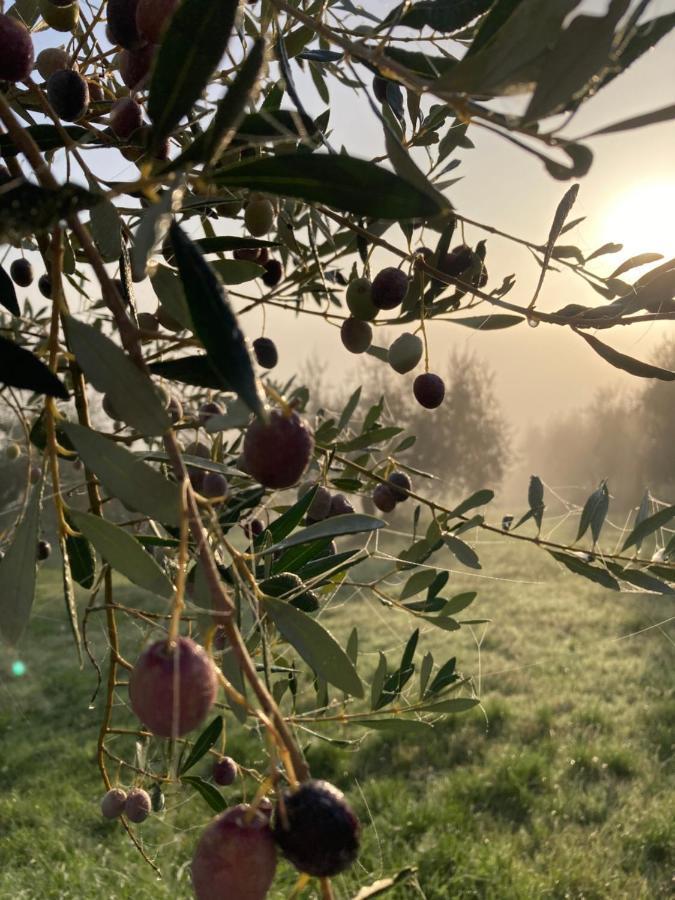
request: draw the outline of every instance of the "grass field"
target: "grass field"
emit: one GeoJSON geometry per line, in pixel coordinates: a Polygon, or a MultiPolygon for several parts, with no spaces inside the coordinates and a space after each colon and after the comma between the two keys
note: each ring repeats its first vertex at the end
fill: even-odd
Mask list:
{"type": "MultiPolygon", "coordinates": [[[[455,633],[424,632],[419,649],[433,649],[440,660],[457,653],[461,670],[475,674],[485,705],[438,727],[430,739],[368,736],[359,748],[344,752],[325,742],[308,751],[313,771],[347,789],[365,824],[363,853],[354,874],[335,881],[336,897],[352,898],[360,886],[414,864],[418,875],[387,895],[402,898],[560,898],[634,900],[672,896],[675,886],[675,689],[675,622],[653,627],[675,614],[674,602],[646,595],[610,593],[561,571],[541,551],[495,544],[483,548],[485,578],[452,575],[455,587],[480,590],[471,614],[491,619],[489,626],[455,633]]],[[[104,823],[97,808],[102,789],[94,758],[101,701],[88,708],[95,680],[91,669],[78,669],[56,595],[59,581],[54,570],[44,573],[34,619],[21,651],[28,670],[23,678],[10,677],[11,659],[4,648],[0,668],[0,898],[109,898],[113,900],[190,897],[188,862],[200,828],[210,814],[200,798],[168,792],[166,812],[149,820],[140,830],[149,854],[156,856],[165,877],[160,881],[143,862],[117,823],[104,823]]],[[[353,622],[361,627],[363,655],[381,647],[396,653],[411,624],[383,606],[354,599],[326,615],[326,623],[342,637],[353,622]]],[[[227,750],[246,766],[264,765],[260,748],[231,723],[227,750]]],[[[272,896],[287,897],[296,879],[291,869],[283,863],[272,896]]],[[[312,884],[301,894],[305,900],[318,895],[312,884]]],[[[145,598],[123,587],[137,605],[145,598]]],[[[104,654],[100,631],[94,645],[104,654]]]]}

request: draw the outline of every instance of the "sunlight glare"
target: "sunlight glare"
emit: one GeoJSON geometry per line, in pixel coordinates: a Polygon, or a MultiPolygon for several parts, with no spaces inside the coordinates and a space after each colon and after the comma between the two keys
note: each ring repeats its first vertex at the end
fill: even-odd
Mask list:
{"type": "Polygon", "coordinates": [[[675,256],[675,229],[673,225],[673,210],[675,206],[675,181],[644,183],[633,187],[610,204],[607,214],[601,225],[602,239],[624,244],[624,255],[633,255],[649,252],[658,252],[669,258],[675,256]]]}

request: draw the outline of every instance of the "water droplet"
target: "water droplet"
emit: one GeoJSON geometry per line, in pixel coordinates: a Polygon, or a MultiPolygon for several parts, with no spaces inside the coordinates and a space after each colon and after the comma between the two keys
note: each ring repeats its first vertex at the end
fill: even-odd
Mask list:
{"type": "Polygon", "coordinates": [[[528,325],[532,328],[535,328],[539,326],[540,322],[540,320],[532,317],[528,317],[527,320],[528,325]]]}

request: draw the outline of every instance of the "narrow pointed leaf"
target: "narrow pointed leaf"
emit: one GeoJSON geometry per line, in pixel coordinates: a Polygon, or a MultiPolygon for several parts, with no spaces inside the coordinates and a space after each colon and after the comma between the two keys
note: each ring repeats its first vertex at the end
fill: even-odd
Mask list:
{"type": "Polygon", "coordinates": [[[453,324],[456,324],[476,330],[487,331],[501,330],[513,327],[522,323],[526,320],[521,316],[505,314],[493,314],[484,316],[472,316],[452,317],[447,320],[453,324]]]}
{"type": "Polygon", "coordinates": [[[94,515],[71,509],[68,514],[77,528],[93,545],[100,554],[112,567],[138,586],[162,597],[169,598],[173,597],[173,586],[164,572],[152,557],[135,538],[122,528],[94,515]]]}
{"type": "Polygon", "coordinates": [[[443,541],[457,559],[464,565],[473,569],[482,569],[478,556],[473,548],[460,539],[450,534],[444,534],[443,541]]]}
{"type": "Polygon", "coordinates": [[[42,479],[33,489],[24,517],[16,529],[13,539],[0,564],[0,633],[10,644],[15,645],[23,634],[30,618],[35,592],[37,569],[37,547],[43,486],[42,479]]]}
{"type": "Polygon", "coordinates": [[[142,435],[151,436],[163,434],[170,426],[171,422],[150,379],[144,375],[120,347],[93,327],[80,322],[72,317],[68,317],[66,327],[69,345],[85,375],[96,390],[107,394],[113,407],[120,417],[142,435]]]}
{"type": "Polygon", "coordinates": [[[315,523],[271,546],[266,548],[262,551],[266,554],[289,548],[301,544],[322,539],[331,539],[335,537],[373,531],[383,527],[387,524],[382,520],[372,516],[361,514],[348,514],[337,516],[315,523]]]}
{"type": "Polygon", "coordinates": [[[66,546],[66,539],[61,536],[59,540],[61,555],[62,573],[62,577],[66,610],[71,630],[75,642],[80,668],[83,664],[83,655],[82,638],[80,630],[72,576],[69,557],[66,546]]]}
{"type": "Polygon", "coordinates": [[[177,168],[187,162],[213,164],[227,146],[241,121],[246,106],[254,90],[263,65],[265,53],[265,39],[260,39],[255,42],[247,56],[239,68],[232,83],[219,103],[212,121],[207,129],[195,139],[185,152],[172,164],[171,169],[177,168]]]}
{"type": "Polygon", "coordinates": [[[214,745],[219,739],[223,729],[223,720],[222,716],[217,716],[202,732],[193,745],[191,750],[188,756],[181,766],[179,773],[181,776],[196,764],[214,745]]]}
{"type": "Polygon", "coordinates": [[[181,783],[190,785],[196,790],[215,813],[223,812],[227,806],[225,799],[215,787],[198,776],[186,776],[181,777],[181,783]]]}
{"type": "Polygon", "coordinates": [[[208,85],[227,47],[238,6],[238,0],[183,0],[171,18],[169,26],[164,36],[153,67],[148,100],[148,113],[152,122],[151,147],[156,148],[190,111],[208,85]]]}
{"type": "Polygon", "coordinates": [[[549,265],[554,247],[557,240],[560,235],[566,220],[574,204],[579,190],[579,184],[578,183],[570,187],[558,205],[550,230],[545,250],[539,278],[532,301],[530,303],[530,308],[534,307],[542,287],[549,265]]]}
{"type": "Polygon", "coordinates": [[[29,351],[10,340],[0,336],[0,383],[6,385],[65,400],[69,398],[68,392],[61,382],[46,365],[29,351]]]}
{"type": "Polygon", "coordinates": [[[660,528],[665,527],[675,516],[675,506],[671,506],[660,509],[652,515],[642,520],[635,526],[626,539],[622,548],[622,553],[633,546],[639,546],[643,540],[660,528]]]}
{"type": "Polygon", "coordinates": [[[577,331],[580,335],[592,348],[595,352],[613,366],[637,377],[650,378],[666,381],[675,381],[675,372],[643,362],[618,351],[602,342],[593,335],[577,331]]]}
{"type": "Polygon", "coordinates": [[[14,283],[9,275],[1,265],[0,267],[0,304],[4,307],[13,315],[20,316],[21,312],[16,294],[14,283]]]}
{"type": "Polygon", "coordinates": [[[206,355],[192,355],[174,359],[151,363],[149,367],[151,372],[168,380],[204,388],[225,391],[234,391],[233,387],[228,383],[222,375],[217,374],[206,355]]]}
{"type": "Polygon", "coordinates": [[[570,553],[548,550],[551,556],[575,574],[580,575],[611,590],[620,591],[620,586],[618,582],[606,569],[595,566],[570,553]]]}
{"type": "Polygon", "coordinates": [[[457,517],[462,516],[467,512],[474,508],[488,504],[494,499],[494,492],[490,489],[481,489],[468,497],[454,508],[450,515],[452,517],[457,517]]]}
{"type": "Polygon", "coordinates": [[[431,196],[387,169],[370,162],[340,154],[289,154],[277,157],[272,156],[241,163],[221,171],[215,178],[217,185],[233,188],[243,188],[288,197],[294,197],[312,203],[323,203],[336,209],[380,219],[403,220],[427,218],[438,214],[443,210],[431,196]]]}
{"type": "Polygon", "coordinates": [[[271,597],[264,597],[263,607],[283,637],[292,645],[307,664],[315,671],[317,675],[352,696],[361,698],[365,695],[363,685],[351,660],[327,629],[308,615],[285,602],[271,597]]]}
{"type": "Polygon", "coordinates": [[[196,245],[192,242],[175,222],[171,226],[171,239],[187,302],[196,333],[205,348],[209,362],[214,371],[234,390],[256,415],[263,415],[263,405],[259,393],[251,359],[245,341],[222,284],[196,245]]]}
{"type": "Polygon", "coordinates": [[[178,527],[181,521],[181,490],[178,484],[169,481],[156,470],[123,447],[91,429],[71,423],[63,424],[64,430],[87,467],[94,472],[111,496],[116,498],[129,508],[147,515],[161,523],[178,527]]]}
{"type": "Polygon", "coordinates": [[[663,259],[663,254],[652,252],[648,252],[631,257],[626,260],[615,269],[608,278],[616,278],[633,268],[645,265],[663,259]]]}

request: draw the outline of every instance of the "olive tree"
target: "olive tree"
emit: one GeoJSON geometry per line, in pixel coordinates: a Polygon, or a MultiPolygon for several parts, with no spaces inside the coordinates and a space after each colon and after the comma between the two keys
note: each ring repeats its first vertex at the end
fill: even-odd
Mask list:
{"type": "MultiPolygon", "coordinates": [[[[427,334],[443,319],[480,331],[541,325],[570,330],[608,363],[642,378],[673,381],[675,374],[612,349],[611,332],[674,317],[674,262],[655,265],[631,284],[624,277],[635,267],[658,261],[653,254],[624,260],[609,278],[597,275],[590,258],[616,250],[607,245],[588,257],[566,243],[579,184],[594,160],[583,139],[573,139],[575,111],[673,28],[673,15],[647,18],[648,3],[613,0],[599,17],[579,13],[577,0],[484,0],[405,2],[382,18],[348,1],[110,0],[106,3],[19,0],[0,14],[0,236],[12,265],[0,271],[0,301],[6,310],[0,342],[0,378],[30,461],[21,509],[0,563],[0,632],[12,646],[21,640],[32,610],[43,506],[54,510],[66,612],[79,655],[90,651],[86,627],[93,617],[104,619],[109,646],[97,756],[104,787],[102,814],[117,819],[144,855],[141,822],[162,809],[163,793],[197,792],[217,818],[203,828],[191,864],[196,896],[264,898],[272,886],[278,852],[333,897],[332,877],[345,872],[340,888],[364,898],[382,893],[398,880],[358,885],[359,821],[342,793],[309,768],[304,749],[310,738],[360,740],[371,731],[424,732],[479,703],[471,677],[423,647],[427,629],[460,630],[475,596],[447,591],[449,568],[482,565],[470,540],[476,529],[535,544],[575,573],[607,587],[669,592],[675,582],[672,540],[657,559],[639,554],[642,541],[670,522],[674,509],[643,506],[622,548],[609,553],[599,547],[610,496],[605,482],[587,499],[577,539],[591,532],[591,550],[583,553],[541,535],[546,499],[542,480],[532,475],[520,521],[499,523],[490,519],[488,485],[448,508],[414,465],[414,435],[382,420],[382,403],[357,412],[358,392],[337,415],[307,416],[308,387],[274,381],[277,350],[272,336],[247,343],[242,331],[252,310],[284,307],[341,331],[343,345],[401,373],[416,372],[406,402],[442,411],[446,385],[429,358],[427,334]],[[501,234],[529,248],[542,271],[533,297],[514,278],[491,284],[487,237],[500,230],[451,202],[455,151],[483,129],[515,145],[562,184],[546,242],[501,234]],[[359,584],[411,631],[399,660],[381,653],[374,671],[360,655],[358,625],[338,638],[325,626],[325,612],[338,591],[350,590],[355,566],[378,554],[378,535],[397,506],[410,511],[411,535],[377,577],[359,584]],[[362,96],[382,131],[387,158],[341,153],[331,136],[331,89],[338,83],[362,96]],[[224,719],[259,735],[268,763],[255,771],[222,757],[224,719]],[[578,301],[548,312],[539,302],[554,264],[578,276],[578,301]],[[310,75],[326,109],[312,118],[303,104],[300,70],[310,75]],[[244,778],[251,803],[228,808],[218,785],[244,778]],[[521,113],[506,115],[492,100],[515,94],[524,97],[521,113]],[[119,591],[117,573],[144,591],[133,608],[119,591]],[[389,348],[378,345],[376,334],[392,324],[408,329],[389,348]],[[130,181],[113,176],[116,153],[137,166],[130,181]],[[146,647],[125,640],[127,619],[145,631],[146,647]],[[139,289],[157,296],[155,313],[137,311],[139,289]],[[473,246],[456,237],[466,226],[486,235],[473,246]],[[41,301],[19,302],[37,274],[41,301]],[[212,778],[194,774],[208,756],[217,764],[212,778]],[[373,499],[377,516],[356,511],[362,495],[373,499]],[[90,593],[86,609],[77,608],[75,585],[90,593]],[[389,253],[389,265],[375,269],[373,251],[389,253]],[[110,499],[127,511],[122,521],[112,519],[110,499]],[[39,253],[39,274],[23,252],[39,253]]],[[[599,133],[643,128],[673,116],[672,106],[612,125],[599,133]]]]}

